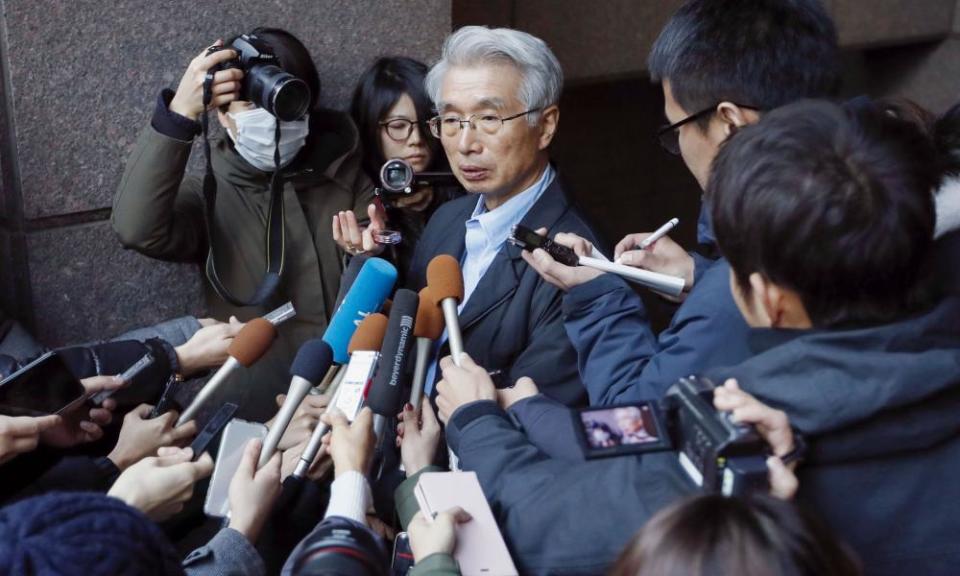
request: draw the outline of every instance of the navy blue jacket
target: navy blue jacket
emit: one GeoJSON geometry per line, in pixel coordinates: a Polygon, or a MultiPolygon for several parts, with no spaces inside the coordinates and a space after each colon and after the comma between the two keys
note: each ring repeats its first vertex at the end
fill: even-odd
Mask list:
{"type": "MultiPolygon", "coordinates": [[[[501,370],[504,384],[511,385],[522,376],[532,377],[544,393],[568,405],[583,403],[585,396],[577,366],[577,356],[564,331],[561,310],[562,292],[541,279],[521,258],[521,250],[507,242],[498,253],[459,315],[465,351],[480,365],[491,371],[501,370]]],[[[465,225],[477,203],[476,194],[469,194],[440,206],[429,222],[417,247],[409,276],[410,288],[418,290],[426,284],[426,268],[432,258],[441,254],[449,254],[461,260],[465,250],[465,225]]],[[[596,242],[596,237],[579,212],[568,200],[557,177],[520,222],[533,230],[544,226],[551,235],[557,232],[572,232],[596,242]]],[[[440,357],[450,353],[446,343],[440,351],[440,357]]]]}
{"type": "MultiPolygon", "coordinates": [[[[808,439],[809,459],[801,465],[799,501],[826,519],[829,525],[861,555],[869,574],[953,574],[960,563],[960,482],[960,371],[960,298],[951,296],[930,312],[895,324],[868,329],[826,332],[756,330],[748,340],[757,355],[735,368],[707,371],[715,380],[736,376],[742,387],[770,405],[786,410],[792,425],[808,439]]],[[[599,574],[606,570],[634,532],[662,507],[696,490],[669,453],[578,462],[579,455],[563,452],[545,431],[534,444],[493,401],[471,403],[454,413],[447,425],[447,442],[459,456],[462,469],[476,471],[519,568],[526,574],[599,574]]],[[[541,401],[510,409],[525,413],[531,429],[538,422],[565,422],[562,416],[541,401]]],[[[555,428],[559,438],[567,428],[555,428]]]]}

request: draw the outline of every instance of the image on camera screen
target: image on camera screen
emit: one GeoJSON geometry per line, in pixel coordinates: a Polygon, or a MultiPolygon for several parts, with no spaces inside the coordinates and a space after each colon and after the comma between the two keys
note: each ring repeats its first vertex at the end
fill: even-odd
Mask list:
{"type": "Polygon", "coordinates": [[[663,436],[655,409],[646,403],[621,406],[583,409],[577,412],[576,417],[578,421],[581,439],[588,457],[614,455],[626,453],[654,451],[665,449],[669,443],[663,436]]]}

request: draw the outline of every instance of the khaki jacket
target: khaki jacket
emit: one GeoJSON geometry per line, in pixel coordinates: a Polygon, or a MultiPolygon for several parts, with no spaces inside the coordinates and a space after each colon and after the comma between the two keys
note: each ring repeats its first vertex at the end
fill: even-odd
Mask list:
{"type": "MultiPolygon", "coordinates": [[[[329,110],[315,110],[311,114],[308,144],[284,173],[286,253],[281,286],[270,302],[261,307],[237,308],[222,300],[205,280],[208,314],[222,321],[234,315],[244,321],[264,314],[290,300],[297,310],[297,317],[280,326],[278,340],[258,363],[233,375],[221,400],[241,401],[241,417],[263,421],[277,411],[274,396],[288,389],[290,364],[303,341],[323,334],[333,310],[342,268],[342,256],[331,235],[332,216],[346,209],[364,215],[374,188],[361,169],[358,132],[346,114],[329,110]]],[[[203,219],[202,178],[185,175],[193,142],[172,139],[149,126],[142,133],[127,164],[114,204],[111,223],[123,246],[162,260],[203,264],[208,248],[203,219]]],[[[235,152],[228,137],[211,140],[212,164],[218,187],[214,221],[219,245],[214,247],[218,272],[225,286],[236,296],[248,299],[264,274],[266,255],[265,233],[268,207],[270,174],[257,171],[235,152]]]]}

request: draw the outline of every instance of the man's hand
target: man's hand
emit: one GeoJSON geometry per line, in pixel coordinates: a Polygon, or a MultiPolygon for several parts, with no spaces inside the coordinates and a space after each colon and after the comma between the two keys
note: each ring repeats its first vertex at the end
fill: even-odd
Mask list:
{"type": "Polygon", "coordinates": [[[257,438],[249,442],[246,446],[239,465],[229,486],[230,519],[229,527],[243,534],[251,544],[255,543],[265,522],[269,516],[275,502],[281,491],[281,453],[275,453],[261,469],[256,468],[263,442],[257,438]]]}
{"type": "Polygon", "coordinates": [[[201,371],[221,366],[228,358],[227,350],[233,340],[245,324],[235,317],[231,317],[228,323],[215,321],[204,325],[185,343],[175,348],[182,373],[186,378],[201,371]]]}
{"type": "Polygon", "coordinates": [[[147,419],[154,406],[141,404],[125,416],[118,440],[114,448],[107,457],[121,470],[126,469],[143,458],[155,453],[161,447],[177,444],[195,436],[197,432],[196,422],[192,420],[178,427],[173,427],[179,416],[175,411],[168,412],[154,419],[147,419]]]}
{"type": "Polygon", "coordinates": [[[622,264],[655,272],[684,278],[684,291],[688,291],[692,288],[694,281],[694,262],[692,257],[678,244],[667,236],[662,237],[645,249],[635,249],[652,233],[639,233],[627,235],[616,245],[614,256],[616,261],[622,264]]]}
{"type": "MultiPolygon", "coordinates": [[[[300,458],[310,441],[309,435],[300,443],[282,452],[281,473],[281,482],[293,474],[300,461],[300,458]]],[[[327,476],[333,466],[333,462],[326,451],[326,446],[322,445],[316,457],[306,473],[304,477],[317,482],[327,476]]]]}
{"type": "Polygon", "coordinates": [[[161,521],[179,512],[192,495],[194,483],[210,475],[215,465],[209,454],[204,454],[195,462],[191,462],[192,450],[166,447],[160,449],[157,457],[148,457],[138,462],[123,472],[107,494],[116,497],[141,511],[155,521],[161,521]]]}
{"type": "Polygon", "coordinates": [[[498,402],[503,410],[509,409],[512,405],[521,400],[538,395],[539,390],[535,382],[530,377],[522,377],[518,379],[513,387],[501,389],[497,389],[497,396],[498,402]]]}
{"type": "MultiPolygon", "coordinates": [[[[207,56],[207,49],[205,49],[193,59],[182,77],[176,92],[168,107],[170,111],[196,121],[204,111],[203,98],[203,85],[206,74],[210,68],[237,57],[236,51],[230,49],[220,50],[207,56]]],[[[237,68],[216,71],[211,88],[212,98],[210,109],[226,105],[239,98],[239,93],[243,71],[237,68]]],[[[213,46],[222,46],[222,41],[218,40],[213,46]]]]}
{"type": "Polygon", "coordinates": [[[415,564],[426,558],[437,553],[452,555],[456,545],[456,525],[468,522],[473,518],[461,508],[457,507],[438,513],[430,522],[425,518],[422,512],[418,511],[414,516],[408,526],[408,533],[415,564]]]}
{"type": "MultiPolygon", "coordinates": [[[[300,444],[309,439],[326,409],[330,399],[328,395],[322,395],[308,394],[301,403],[295,412],[278,445],[278,450],[284,451],[300,444]]],[[[281,394],[276,397],[277,406],[282,407],[287,395],[281,394]]],[[[276,419],[276,415],[265,423],[268,429],[272,428],[276,419]]]]}
{"type": "MultiPolygon", "coordinates": [[[[112,412],[116,407],[116,401],[109,397],[100,406],[88,409],[86,405],[81,405],[63,414],[56,426],[46,429],[41,433],[40,440],[47,445],[60,448],[69,448],[80,444],[92,442],[100,439],[103,434],[102,427],[109,425],[112,421],[112,412]]],[[[97,376],[80,380],[88,397],[102,391],[115,390],[124,387],[124,382],[116,376],[97,376]]]]}
{"type": "Polygon", "coordinates": [[[333,216],[332,227],[332,235],[335,242],[346,252],[351,255],[366,254],[375,255],[383,252],[383,246],[375,242],[374,235],[386,228],[386,217],[381,208],[375,203],[368,204],[367,212],[370,223],[366,228],[360,226],[354,213],[350,210],[340,212],[333,216]]]}
{"type": "Polygon", "coordinates": [[[401,458],[407,478],[412,476],[433,462],[439,442],[441,430],[429,399],[424,397],[420,411],[415,410],[411,404],[406,404],[402,413],[398,415],[397,438],[397,444],[401,451],[401,458]]]}
{"type": "Polygon", "coordinates": [[[478,400],[497,400],[496,387],[485,369],[477,365],[467,354],[463,353],[460,358],[462,367],[457,367],[449,356],[443,358],[439,363],[444,378],[437,384],[438,397],[437,402],[440,420],[445,424],[456,410],[462,406],[478,400]]]}
{"type": "Polygon", "coordinates": [[[718,410],[731,412],[731,419],[735,422],[753,425],[770,447],[773,455],[767,459],[772,496],[786,500],[791,499],[798,489],[798,480],[794,472],[796,462],[786,465],[780,458],[794,450],[793,431],[785,412],[771,408],[739,388],[735,379],[728,379],[723,386],[714,389],[714,405],[718,410]]]}
{"type": "MultiPolygon", "coordinates": [[[[545,251],[541,249],[537,249],[532,252],[522,251],[521,256],[546,282],[566,292],[576,286],[590,281],[604,273],[584,266],[569,267],[556,261],[545,251]]],[[[592,244],[583,238],[571,233],[559,233],[553,238],[554,242],[573,249],[578,256],[590,256],[593,250],[592,244]]],[[[542,236],[546,236],[546,228],[541,228],[535,231],[542,236]]]]}
{"type": "Polygon", "coordinates": [[[320,419],[331,427],[331,431],[324,438],[323,442],[334,463],[335,478],[348,471],[355,471],[366,475],[372,458],[376,441],[373,431],[373,414],[369,407],[364,407],[351,425],[345,415],[337,409],[328,412],[320,419]]]}
{"type": "Polygon", "coordinates": [[[37,448],[41,434],[56,427],[61,424],[61,418],[55,414],[39,417],[20,417],[0,416],[0,464],[5,463],[20,454],[30,452],[37,448]]]}

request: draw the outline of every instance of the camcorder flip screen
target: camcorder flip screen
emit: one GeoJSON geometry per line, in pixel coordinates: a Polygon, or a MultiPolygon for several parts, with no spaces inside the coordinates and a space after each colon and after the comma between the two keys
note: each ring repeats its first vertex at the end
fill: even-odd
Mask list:
{"type": "Polygon", "coordinates": [[[624,405],[584,408],[573,412],[574,425],[586,458],[608,457],[621,455],[670,450],[672,445],[657,405],[653,402],[639,402],[624,405]]]}
{"type": "Polygon", "coordinates": [[[61,413],[86,399],[85,388],[69,369],[59,355],[52,351],[41,356],[0,382],[0,414],[12,416],[40,416],[61,413]]]}

